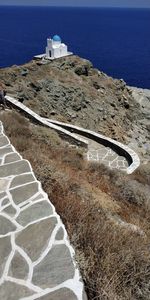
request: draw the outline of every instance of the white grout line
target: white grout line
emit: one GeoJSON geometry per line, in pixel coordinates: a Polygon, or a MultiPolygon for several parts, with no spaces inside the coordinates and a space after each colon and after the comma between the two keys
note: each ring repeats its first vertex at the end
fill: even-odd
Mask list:
{"type": "MultiPolygon", "coordinates": [[[[8,276],[6,277],[6,281],[12,282],[23,286],[29,288],[29,290],[30,290],[37,293],[41,292],[43,290],[39,287],[34,285],[34,284],[26,282],[26,281],[21,279],[15,278],[8,276]]],[[[18,299],[16,300],[22,300],[20,299],[22,298],[18,299]]],[[[33,299],[35,298],[30,298],[33,299]]]]}

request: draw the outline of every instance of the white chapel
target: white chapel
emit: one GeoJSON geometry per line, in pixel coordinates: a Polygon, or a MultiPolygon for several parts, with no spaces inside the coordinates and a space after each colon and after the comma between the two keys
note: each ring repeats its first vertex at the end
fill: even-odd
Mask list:
{"type": "Polygon", "coordinates": [[[73,53],[68,51],[68,46],[63,43],[62,42],[60,36],[56,35],[54,35],[53,38],[47,38],[47,41],[46,52],[47,53],[34,56],[35,59],[46,59],[53,60],[62,57],[68,56],[73,54],[73,53]]]}
{"type": "Polygon", "coordinates": [[[73,54],[70,52],[68,52],[68,46],[63,43],[62,43],[61,39],[58,35],[54,35],[52,39],[50,38],[47,39],[46,56],[47,59],[53,59],[62,57],[67,56],[73,54]]]}

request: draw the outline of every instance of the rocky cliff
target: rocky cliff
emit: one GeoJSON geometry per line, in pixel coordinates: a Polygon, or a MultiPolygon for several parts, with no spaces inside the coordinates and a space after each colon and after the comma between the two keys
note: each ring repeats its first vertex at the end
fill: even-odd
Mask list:
{"type": "Polygon", "coordinates": [[[76,56],[72,56],[53,61],[49,61],[44,63],[40,61],[33,61],[21,66],[13,66],[10,68],[1,69],[0,74],[0,79],[7,87],[7,93],[14,96],[22,102],[34,110],[42,116],[56,119],[85,127],[96,131],[125,143],[136,149],[144,161],[148,161],[149,151],[148,143],[150,126],[148,111],[149,103],[149,95],[143,93],[147,100],[140,102],[135,89],[128,87],[124,81],[111,78],[102,72],[94,68],[91,62],[76,56]]]}

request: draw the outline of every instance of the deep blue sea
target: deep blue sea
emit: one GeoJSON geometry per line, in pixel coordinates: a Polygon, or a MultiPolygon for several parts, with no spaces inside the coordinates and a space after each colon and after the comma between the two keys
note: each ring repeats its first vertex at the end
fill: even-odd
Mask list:
{"type": "Polygon", "coordinates": [[[134,9],[76,8],[26,7],[4,7],[0,6],[0,67],[10,66],[14,64],[22,64],[32,59],[34,55],[43,53],[45,49],[47,37],[57,34],[61,36],[62,40],[69,46],[69,50],[80,56],[91,60],[95,67],[115,78],[122,78],[130,85],[146,88],[150,88],[150,9],[134,9]]]}

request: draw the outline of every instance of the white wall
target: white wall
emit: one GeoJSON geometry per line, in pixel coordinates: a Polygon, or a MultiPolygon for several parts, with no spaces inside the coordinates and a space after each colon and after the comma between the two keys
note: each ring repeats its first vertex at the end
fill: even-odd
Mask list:
{"type": "Polygon", "coordinates": [[[68,54],[68,48],[65,44],[58,42],[56,42],[50,39],[47,39],[46,55],[49,59],[49,57],[54,58],[60,58],[58,57],[64,56],[68,54]],[[50,52],[51,50],[51,57],[50,55],[49,51],[50,52]]]}

